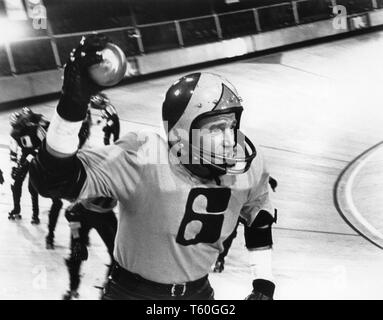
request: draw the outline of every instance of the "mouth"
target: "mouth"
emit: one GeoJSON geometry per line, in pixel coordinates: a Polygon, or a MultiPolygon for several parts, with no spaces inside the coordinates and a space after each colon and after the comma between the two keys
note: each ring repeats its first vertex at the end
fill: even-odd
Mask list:
{"type": "Polygon", "coordinates": [[[224,160],[224,161],[228,166],[232,166],[235,165],[235,161],[236,153],[234,150],[230,150],[232,151],[225,152],[223,156],[224,160]]]}
{"type": "Polygon", "coordinates": [[[236,149],[237,148],[231,148],[229,149],[225,149],[223,153],[223,157],[227,158],[228,159],[233,158],[235,157],[237,152],[236,149]]]}

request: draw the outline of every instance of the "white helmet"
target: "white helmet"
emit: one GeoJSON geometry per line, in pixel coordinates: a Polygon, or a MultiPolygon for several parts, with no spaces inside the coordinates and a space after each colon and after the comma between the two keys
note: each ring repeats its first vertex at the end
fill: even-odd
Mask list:
{"type": "Polygon", "coordinates": [[[256,155],[256,151],[254,146],[249,139],[239,131],[240,120],[243,109],[240,98],[236,89],[231,83],[222,77],[212,73],[201,72],[187,75],[175,82],[167,91],[162,110],[162,116],[166,132],[168,136],[168,143],[172,150],[176,150],[179,157],[181,153],[185,157],[182,157],[181,161],[187,168],[195,173],[200,172],[201,167],[210,172],[209,176],[217,176],[225,174],[239,174],[247,171],[256,155]],[[201,119],[217,115],[229,114],[234,113],[237,121],[236,128],[236,154],[233,158],[229,158],[215,154],[210,150],[202,150],[199,143],[195,144],[192,138],[193,129],[199,129],[199,124],[201,119]]]}

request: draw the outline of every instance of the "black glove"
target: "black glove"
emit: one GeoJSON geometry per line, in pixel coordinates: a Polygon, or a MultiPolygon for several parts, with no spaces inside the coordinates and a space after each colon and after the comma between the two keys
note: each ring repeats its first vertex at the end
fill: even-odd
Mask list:
{"type": "Polygon", "coordinates": [[[93,65],[101,62],[103,58],[99,51],[104,50],[108,41],[107,36],[100,34],[96,34],[85,37],[83,37],[78,47],[72,51],[64,69],[64,78],[61,97],[57,109],[59,115],[66,120],[74,122],[81,121],[86,118],[86,113],[91,96],[100,91],[101,87],[91,80],[89,76],[88,68],[93,65]]]}
{"type": "Polygon", "coordinates": [[[19,163],[17,167],[13,167],[11,171],[11,175],[12,179],[17,180],[23,180],[25,177],[28,171],[29,167],[29,162],[27,161],[22,162],[24,163],[19,163]]]}
{"type": "Polygon", "coordinates": [[[65,218],[66,218],[68,222],[82,222],[82,216],[84,208],[81,204],[82,203],[77,202],[69,206],[65,211],[65,218]]]}
{"type": "Polygon", "coordinates": [[[269,179],[269,184],[271,188],[273,191],[274,192],[275,192],[278,184],[277,180],[270,176],[269,179]]]}
{"type": "Polygon", "coordinates": [[[267,280],[261,279],[257,279],[253,281],[253,289],[252,293],[245,298],[245,300],[273,300],[273,297],[275,288],[275,284],[272,282],[267,280]]]}
{"type": "Polygon", "coordinates": [[[3,184],[4,183],[4,179],[2,170],[0,168],[0,184],[3,184]]]}
{"type": "Polygon", "coordinates": [[[10,160],[13,162],[17,162],[18,158],[17,156],[17,152],[11,151],[10,152],[10,160]]]}

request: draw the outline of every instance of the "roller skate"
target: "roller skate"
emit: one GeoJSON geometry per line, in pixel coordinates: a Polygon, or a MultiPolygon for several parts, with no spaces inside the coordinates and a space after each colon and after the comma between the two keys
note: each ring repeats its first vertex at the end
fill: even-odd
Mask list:
{"type": "Polygon", "coordinates": [[[65,294],[63,295],[62,300],[69,300],[78,299],[79,297],[79,292],[78,294],[77,290],[67,290],[65,294]]]}
{"type": "Polygon", "coordinates": [[[31,224],[36,225],[40,224],[40,220],[38,216],[34,215],[33,215],[31,220],[31,224]]]}
{"type": "Polygon", "coordinates": [[[8,213],[8,219],[11,220],[19,220],[23,217],[20,215],[20,211],[19,210],[15,210],[16,209],[12,210],[12,211],[8,213]]]}
{"type": "Polygon", "coordinates": [[[50,250],[54,250],[55,249],[54,244],[54,234],[49,233],[46,237],[46,249],[50,250]]]}

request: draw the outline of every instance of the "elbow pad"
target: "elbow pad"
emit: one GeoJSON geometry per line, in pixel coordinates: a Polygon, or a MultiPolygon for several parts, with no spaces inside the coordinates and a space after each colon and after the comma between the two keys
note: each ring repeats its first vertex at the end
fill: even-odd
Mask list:
{"type": "Polygon", "coordinates": [[[246,248],[251,249],[255,249],[265,247],[271,247],[273,243],[272,238],[272,225],[276,220],[276,213],[274,218],[268,211],[261,210],[253,222],[250,226],[245,225],[244,230],[246,248]]]}
{"type": "Polygon", "coordinates": [[[55,198],[61,198],[69,200],[75,199],[77,198],[86,179],[86,172],[80,160],[75,155],[65,158],[59,158],[52,155],[46,150],[46,142],[45,139],[37,155],[33,160],[30,167],[29,172],[32,184],[39,194],[44,197],[55,198]]]}

